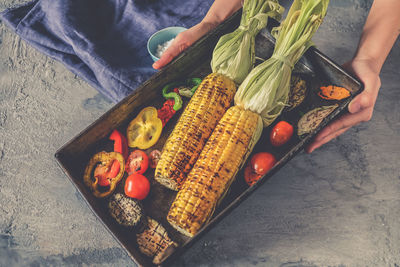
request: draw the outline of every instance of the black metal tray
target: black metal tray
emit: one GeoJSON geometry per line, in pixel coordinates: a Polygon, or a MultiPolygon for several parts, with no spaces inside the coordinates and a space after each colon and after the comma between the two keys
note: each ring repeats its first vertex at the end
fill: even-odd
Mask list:
{"type": "MultiPolygon", "coordinates": [[[[137,90],[112,108],[56,152],[55,156],[60,166],[92,210],[119,243],[124,247],[128,254],[138,265],[153,266],[151,259],[145,256],[138,250],[134,236],[117,224],[109,214],[107,209],[106,200],[95,198],[83,182],[83,174],[85,167],[89,160],[95,153],[103,150],[112,151],[112,144],[107,138],[114,128],[124,132],[128,124],[138,113],[143,107],[150,106],[161,107],[163,100],[161,96],[161,89],[165,84],[190,77],[204,77],[211,72],[210,61],[213,48],[220,37],[224,34],[233,31],[239,24],[241,13],[239,11],[187,50],[174,61],[141,85],[137,90]]],[[[284,119],[290,122],[295,126],[299,116],[317,106],[333,104],[316,96],[315,90],[322,85],[337,85],[347,88],[351,93],[351,97],[339,102],[339,106],[322,122],[316,130],[301,139],[294,133],[293,137],[290,142],[279,149],[274,148],[267,143],[270,129],[273,125],[265,129],[253,152],[262,151],[272,151],[277,158],[278,162],[261,180],[250,188],[245,184],[242,171],[239,172],[228,193],[218,207],[209,223],[203,227],[201,231],[192,238],[185,237],[173,229],[166,220],[166,215],[176,193],[164,188],[154,181],[153,173],[146,175],[151,182],[152,186],[150,194],[143,203],[147,215],[159,221],[167,230],[172,238],[180,244],[179,248],[166,258],[162,265],[169,264],[185,250],[237,206],[310,142],[317,132],[321,129],[330,121],[336,118],[346,111],[349,103],[363,88],[362,84],[355,78],[319,51],[312,47],[305,54],[295,67],[293,72],[305,77],[308,85],[308,93],[304,102],[298,107],[289,112],[284,112],[276,121],[284,119]]],[[[270,19],[268,29],[261,32],[256,39],[256,56],[264,59],[269,57],[272,53],[274,45],[274,39],[269,32],[277,23],[270,19]]],[[[154,148],[161,149],[168,135],[174,127],[178,116],[174,117],[166,126],[160,139],[154,148]]],[[[123,192],[122,180],[116,191],[123,192]]]]}

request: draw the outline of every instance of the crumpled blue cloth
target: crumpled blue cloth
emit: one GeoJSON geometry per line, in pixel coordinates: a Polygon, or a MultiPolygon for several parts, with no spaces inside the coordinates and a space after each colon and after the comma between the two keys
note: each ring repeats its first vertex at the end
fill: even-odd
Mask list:
{"type": "Polygon", "coordinates": [[[9,9],[0,13],[0,18],[14,30],[20,37],[45,54],[65,64],[67,68],[85,80],[113,102],[117,102],[132,92],[155,72],[151,66],[153,62],[147,51],[147,40],[153,33],[163,28],[171,26],[182,26],[188,28],[200,22],[212,4],[213,0],[51,0],[36,0],[20,7],[9,9]]]}

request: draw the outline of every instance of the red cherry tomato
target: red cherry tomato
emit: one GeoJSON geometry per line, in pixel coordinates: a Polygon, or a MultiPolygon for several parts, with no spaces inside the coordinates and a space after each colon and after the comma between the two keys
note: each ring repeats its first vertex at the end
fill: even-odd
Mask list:
{"type": "Polygon", "coordinates": [[[145,199],[147,196],[150,190],[150,183],[146,177],[140,174],[136,173],[134,173],[127,177],[125,184],[124,191],[127,196],[141,200],[145,199]]]}
{"type": "Polygon", "coordinates": [[[158,150],[154,150],[150,152],[149,157],[149,166],[152,168],[156,168],[156,167],[161,156],[161,152],[158,150]]]}
{"type": "Polygon", "coordinates": [[[270,140],[272,145],[275,146],[280,146],[284,144],[289,141],[293,134],[293,126],[287,122],[285,121],[280,121],[275,125],[271,131],[270,136],[270,140]]]}
{"type": "Polygon", "coordinates": [[[261,175],[260,175],[255,172],[254,171],[249,163],[246,167],[244,171],[244,176],[246,183],[250,186],[251,186],[256,182],[263,176],[261,175]]]}
{"type": "Polygon", "coordinates": [[[147,155],[144,151],[140,150],[134,150],[129,156],[127,160],[126,167],[126,171],[129,175],[135,173],[142,174],[147,170],[149,163],[149,159],[147,155]]]}
{"type": "Polygon", "coordinates": [[[250,164],[254,172],[260,175],[264,175],[265,174],[275,165],[276,161],[275,157],[270,153],[266,152],[259,152],[261,153],[256,153],[251,159],[250,164]]]}

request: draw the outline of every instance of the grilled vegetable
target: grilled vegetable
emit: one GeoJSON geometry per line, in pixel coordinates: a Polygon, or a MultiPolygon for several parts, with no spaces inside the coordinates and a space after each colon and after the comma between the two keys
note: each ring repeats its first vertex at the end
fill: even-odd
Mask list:
{"type": "Polygon", "coordinates": [[[245,178],[244,176],[246,183],[250,186],[251,186],[255,183],[273,167],[276,163],[276,158],[271,153],[265,152],[260,152],[253,155],[247,165],[244,172],[245,178]]]}
{"type": "Polygon", "coordinates": [[[138,201],[125,196],[123,194],[117,193],[110,197],[108,205],[109,211],[112,217],[121,225],[128,227],[133,227],[139,224],[143,216],[143,210],[140,203],[138,201]]]}
{"type": "Polygon", "coordinates": [[[125,169],[124,158],[120,153],[116,152],[108,152],[103,151],[94,155],[90,160],[88,164],[85,169],[84,176],[84,183],[93,193],[95,197],[102,198],[107,196],[111,194],[115,189],[117,184],[123,176],[125,169]],[[118,160],[119,164],[119,170],[115,176],[116,163],[113,162],[118,160]],[[100,179],[108,179],[109,181],[103,181],[100,183],[106,186],[101,186],[99,183],[100,179]]]}
{"type": "Polygon", "coordinates": [[[244,110],[235,106],[228,109],[228,110],[220,121],[204,148],[200,156],[172,205],[167,216],[167,220],[172,226],[185,235],[192,237],[211,216],[218,202],[226,192],[240,166],[245,160],[262,133],[262,121],[260,116],[253,112],[244,110]]]}
{"type": "Polygon", "coordinates": [[[111,180],[115,178],[118,174],[120,170],[120,163],[116,160],[112,161],[112,162],[111,166],[106,166],[98,163],[94,171],[94,177],[98,179],[98,185],[103,186],[109,186],[111,182],[111,180]]]}
{"type": "Polygon", "coordinates": [[[288,102],[289,110],[293,109],[300,105],[304,100],[306,95],[307,87],[306,81],[302,79],[301,78],[300,76],[296,75],[292,75],[290,82],[290,87],[289,98],[288,102]]]}
{"type": "Polygon", "coordinates": [[[172,226],[185,235],[193,237],[211,217],[217,205],[226,193],[236,174],[260,136],[264,125],[269,125],[276,117],[287,103],[291,70],[296,62],[311,44],[309,40],[322,21],[326,11],[328,0],[295,0],[289,13],[278,34],[277,41],[272,60],[268,60],[254,68],[242,84],[235,96],[235,106],[228,109],[218,124],[210,137],[172,205],[167,216],[167,220],[172,226]]]}
{"type": "Polygon", "coordinates": [[[162,151],[162,154],[155,171],[155,179],[160,183],[173,190],[178,190],[197,159],[206,141],[225,111],[231,104],[236,88],[235,84],[231,80],[225,76],[217,73],[212,73],[205,78],[197,89],[169,137],[162,151]]]}
{"type": "Polygon", "coordinates": [[[246,166],[244,170],[244,178],[246,183],[250,186],[251,186],[259,180],[262,176],[262,175],[256,173],[249,162],[246,166]]]}
{"type": "Polygon", "coordinates": [[[133,151],[132,151],[129,156],[126,163],[126,172],[130,175],[134,173],[142,174],[145,173],[148,168],[149,163],[149,159],[147,155],[144,151],[137,149],[133,151]]]}
{"type": "Polygon", "coordinates": [[[157,110],[157,113],[158,117],[162,122],[162,123],[163,128],[166,124],[173,116],[176,112],[173,107],[175,103],[175,100],[173,99],[170,99],[166,100],[161,108],[157,110]]]}
{"type": "Polygon", "coordinates": [[[263,175],[265,174],[275,165],[276,161],[275,157],[270,153],[266,152],[260,152],[253,155],[250,161],[250,164],[253,170],[258,174],[263,175]]]}
{"type": "Polygon", "coordinates": [[[172,88],[173,88],[178,84],[176,83],[171,83],[167,85],[162,89],[162,93],[163,97],[167,99],[167,100],[172,99],[174,100],[173,109],[175,111],[177,111],[182,108],[183,103],[182,99],[178,93],[176,92],[167,92],[172,88]]]}
{"type": "Polygon", "coordinates": [[[212,131],[230,105],[236,90],[235,82],[240,83],[254,65],[254,37],[266,24],[269,16],[279,18],[284,9],[275,0],[245,0],[241,23],[238,30],[221,38],[214,51],[211,65],[214,72],[204,79],[194,94],[163,149],[161,157],[155,172],[155,179],[165,186],[173,190],[179,190],[198,157],[212,131]]]}
{"type": "Polygon", "coordinates": [[[318,127],[325,117],[329,115],[334,110],[338,107],[338,103],[334,105],[330,106],[324,106],[316,108],[308,112],[304,115],[301,118],[298,123],[298,135],[300,136],[304,134],[309,133],[316,129],[318,127]]]}
{"type": "Polygon", "coordinates": [[[167,232],[163,226],[155,220],[148,217],[147,220],[147,225],[143,232],[137,234],[137,241],[140,251],[146,255],[153,258],[153,264],[159,264],[177,248],[178,244],[169,237],[167,232]]]}
{"type": "Polygon", "coordinates": [[[187,80],[185,85],[183,86],[179,86],[178,89],[179,95],[189,98],[191,98],[197,89],[201,82],[201,79],[199,78],[192,78],[187,80]]]}
{"type": "Polygon", "coordinates": [[[149,166],[154,169],[154,167],[155,169],[161,156],[161,152],[159,150],[155,149],[156,150],[152,150],[149,155],[149,166]]]}
{"type": "Polygon", "coordinates": [[[293,126],[287,122],[285,121],[280,121],[273,127],[270,133],[270,141],[272,145],[276,147],[281,146],[288,142],[292,136],[293,134],[293,126]]]}
{"type": "Polygon", "coordinates": [[[139,113],[135,119],[130,122],[127,128],[127,133],[128,145],[133,148],[137,147],[141,149],[146,149],[154,145],[158,140],[161,134],[163,125],[157,114],[157,109],[153,107],[146,107],[139,113]]]}
{"type": "Polygon", "coordinates": [[[320,91],[318,93],[319,96],[324,99],[331,100],[341,100],[346,98],[350,96],[350,92],[346,88],[332,85],[328,85],[330,86],[324,86],[320,87],[320,91]]]}
{"type": "Polygon", "coordinates": [[[124,191],[127,196],[141,200],[145,199],[147,196],[150,190],[150,183],[148,179],[144,176],[140,174],[136,173],[129,175],[126,180],[125,183],[124,191]]]}
{"type": "Polygon", "coordinates": [[[125,160],[128,158],[128,152],[129,154],[127,140],[125,136],[117,130],[114,130],[111,134],[109,138],[109,139],[114,141],[114,152],[118,152],[122,154],[125,160]]]}

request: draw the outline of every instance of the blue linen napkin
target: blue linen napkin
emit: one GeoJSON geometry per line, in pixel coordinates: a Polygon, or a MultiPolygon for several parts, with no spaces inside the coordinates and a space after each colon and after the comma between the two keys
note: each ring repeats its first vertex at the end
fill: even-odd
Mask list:
{"type": "Polygon", "coordinates": [[[20,37],[45,54],[65,64],[67,68],[85,80],[100,92],[114,102],[118,102],[151,76],[155,71],[151,66],[153,62],[147,51],[147,40],[153,33],[163,28],[171,26],[182,26],[188,28],[200,22],[212,4],[213,0],[70,0],[36,0],[22,6],[6,10],[0,13],[0,18],[14,30],[20,37]]]}

